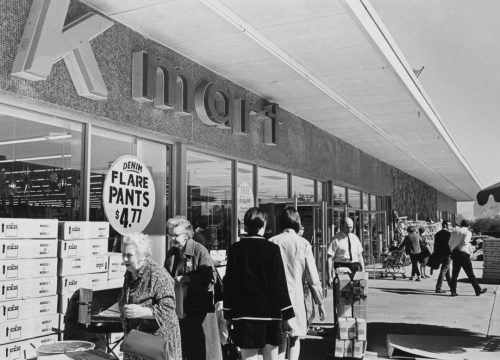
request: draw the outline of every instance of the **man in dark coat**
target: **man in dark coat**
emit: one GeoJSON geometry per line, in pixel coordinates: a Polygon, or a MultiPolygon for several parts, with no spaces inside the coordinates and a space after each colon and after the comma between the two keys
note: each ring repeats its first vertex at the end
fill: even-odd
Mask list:
{"type": "Polygon", "coordinates": [[[449,241],[451,234],[450,225],[450,221],[444,220],[442,223],[442,229],[435,234],[434,239],[434,250],[432,255],[435,259],[436,264],[439,264],[440,268],[440,272],[436,284],[435,293],[445,293],[446,291],[442,289],[443,280],[445,277],[449,287],[451,279],[450,274],[451,257],[451,253],[449,245],[449,241]]]}

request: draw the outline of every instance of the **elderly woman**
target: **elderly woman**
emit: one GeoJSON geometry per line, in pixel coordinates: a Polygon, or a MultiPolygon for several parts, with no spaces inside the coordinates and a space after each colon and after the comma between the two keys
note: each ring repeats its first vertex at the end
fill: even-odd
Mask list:
{"type": "MultiPolygon", "coordinates": [[[[322,301],[322,292],[321,285],[310,243],[298,234],[301,228],[301,223],[300,216],[296,209],[291,206],[287,206],[281,215],[281,223],[284,228],[282,233],[271,238],[270,241],[278,245],[280,248],[285,270],[286,279],[289,293],[295,315],[295,321],[291,323],[291,329],[289,334],[290,340],[289,360],[298,360],[300,353],[300,337],[306,337],[308,328],[304,296],[303,278],[307,282],[314,300],[318,306],[318,310],[321,320],[324,320],[325,314],[322,301]]],[[[286,338],[283,332],[282,341],[279,350],[280,359],[285,359],[286,343],[286,338]]]]}
{"type": "Polygon", "coordinates": [[[226,273],[224,279],[224,316],[233,326],[233,330],[230,334],[235,344],[240,347],[243,360],[257,359],[260,352],[265,360],[278,360],[278,347],[282,341],[281,326],[281,320],[287,330],[290,326],[288,320],[294,317],[294,312],[289,296],[284,268],[279,247],[263,237],[268,216],[261,210],[255,207],[248,210],[244,216],[244,226],[248,235],[232,245],[229,250],[226,273]]]}
{"type": "MultiPolygon", "coordinates": [[[[120,310],[123,329],[125,334],[134,329],[155,335],[168,340],[175,360],[182,360],[179,324],[175,311],[174,281],[165,269],[151,261],[151,242],[148,236],[140,233],[125,235],[122,240],[122,254],[124,263],[126,267],[123,289],[118,302],[120,310]]],[[[123,359],[141,359],[137,357],[125,354],[123,359]]]]}
{"type": "Polygon", "coordinates": [[[214,264],[207,249],[199,243],[193,240],[193,225],[183,216],[175,216],[167,221],[168,235],[171,242],[171,247],[167,253],[165,263],[165,267],[175,280],[187,286],[187,293],[183,302],[184,315],[179,321],[181,333],[183,357],[187,360],[217,360],[222,359],[222,355],[216,317],[214,312],[213,285],[215,281],[215,271],[214,264]]]}

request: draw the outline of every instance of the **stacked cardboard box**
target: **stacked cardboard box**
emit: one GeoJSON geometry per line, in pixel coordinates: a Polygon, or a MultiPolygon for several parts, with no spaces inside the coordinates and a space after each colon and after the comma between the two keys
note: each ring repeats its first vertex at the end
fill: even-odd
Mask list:
{"type": "Polygon", "coordinates": [[[339,274],[335,289],[336,295],[335,297],[336,301],[335,307],[337,312],[338,324],[337,334],[335,342],[335,358],[350,358],[363,359],[366,349],[366,315],[367,288],[368,273],[362,272],[358,272],[351,278],[350,274],[339,274]]]}
{"type": "Polygon", "coordinates": [[[65,314],[70,299],[79,288],[88,288],[94,290],[108,289],[108,264],[109,260],[108,249],[109,223],[105,222],[71,221],[59,222],[59,229],[58,254],[59,258],[58,271],[59,280],[58,289],[59,302],[58,313],[65,314]]]}
{"type": "Polygon", "coordinates": [[[18,359],[22,360],[30,358],[35,347],[41,344],[50,343],[58,340],[57,331],[58,322],[57,307],[57,220],[47,219],[8,219],[0,218],[0,359],[18,359]]]}
{"type": "Polygon", "coordinates": [[[492,238],[484,239],[483,244],[484,257],[483,270],[483,280],[490,282],[499,283],[500,281],[500,239],[492,238]]]}

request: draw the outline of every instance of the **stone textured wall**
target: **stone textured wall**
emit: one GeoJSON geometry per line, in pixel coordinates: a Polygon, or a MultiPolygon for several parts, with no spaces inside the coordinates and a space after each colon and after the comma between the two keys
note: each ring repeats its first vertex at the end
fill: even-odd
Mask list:
{"type": "Polygon", "coordinates": [[[395,168],[393,169],[393,177],[394,185],[392,199],[392,208],[397,211],[399,216],[407,216],[412,219],[424,220],[429,217],[431,219],[436,220],[437,206],[437,190],[417,179],[412,177],[405,173],[395,168]]]}
{"type": "MultiPolygon", "coordinates": [[[[217,82],[237,96],[244,97],[250,102],[262,101],[258,96],[165,47],[117,23],[90,42],[109,93],[108,99],[100,102],[78,97],[63,60],[54,64],[50,76],[44,81],[35,82],[17,78],[9,75],[20,42],[31,4],[31,0],[5,0],[0,2],[0,101],[3,92],[43,104],[47,103],[82,114],[89,114],[89,123],[96,117],[114,124],[126,124],[137,128],[136,134],[141,135],[141,129],[148,129],[165,138],[165,141],[180,141],[190,145],[260,165],[291,172],[297,175],[322,179],[379,195],[391,196],[401,214],[412,215],[416,213],[423,217],[436,211],[436,191],[417,180],[398,171],[394,171],[398,176],[393,178],[393,167],[383,162],[288,112],[280,108],[277,130],[277,145],[270,146],[263,144],[263,119],[252,115],[249,133],[242,135],[234,135],[231,130],[208,126],[201,122],[195,113],[187,115],[179,115],[170,110],[158,110],[149,103],[138,102],[131,99],[132,52],[142,50],[165,59],[191,73],[196,84],[203,80],[217,82]]],[[[66,21],[77,18],[90,9],[76,0],[72,0],[66,21]]]]}

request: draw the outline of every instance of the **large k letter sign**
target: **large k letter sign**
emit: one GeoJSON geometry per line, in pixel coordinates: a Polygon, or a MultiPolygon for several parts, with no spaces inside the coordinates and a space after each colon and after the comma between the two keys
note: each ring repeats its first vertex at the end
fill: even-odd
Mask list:
{"type": "Polygon", "coordinates": [[[95,100],[102,100],[107,98],[107,90],[91,47],[89,41],[112,26],[113,22],[99,15],[90,13],[65,26],[64,23],[70,0],[33,0],[33,2],[23,35],[12,69],[12,75],[29,80],[35,81],[44,80],[48,77],[54,63],[63,58],[67,67],[77,92],[80,96],[95,100]]]}

